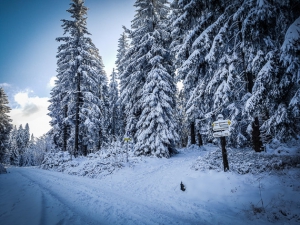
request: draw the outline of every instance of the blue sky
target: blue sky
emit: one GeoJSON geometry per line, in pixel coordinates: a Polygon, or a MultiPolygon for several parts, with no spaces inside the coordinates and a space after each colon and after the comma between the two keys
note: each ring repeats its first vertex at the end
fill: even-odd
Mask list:
{"type": "MultiPolygon", "coordinates": [[[[10,105],[13,109],[11,115],[14,124],[18,126],[28,122],[32,132],[37,136],[41,135],[49,129],[47,114],[48,98],[50,97],[51,81],[56,74],[56,58],[57,48],[59,44],[54,39],[63,35],[63,31],[61,27],[61,19],[70,19],[70,14],[66,11],[69,7],[70,0],[0,0],[0,84],[5,90],[9,97],[10,105]]],[[[133,5],[136,0],[86,0],[85,5],[89,8],[87,24],[88,30],[92,34],[91,38],[99,50],[102,57],[107,75],[111,74],[114,64],[117,51],[118,40],[123,30],[122,25],[129,27],[134,17],[135,9],[133,5]]]]}

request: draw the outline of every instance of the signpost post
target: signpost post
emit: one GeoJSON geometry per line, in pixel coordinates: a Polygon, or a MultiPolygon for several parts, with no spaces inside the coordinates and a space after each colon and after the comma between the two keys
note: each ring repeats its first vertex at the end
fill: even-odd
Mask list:
{"type": "Polygon", "coordinates": [[[226,145],[226,141],[225,136],[229,136],[230,135],[229,130],[229,126],[231,125],[231,121],[229,120],[224,120],[222,114],[219,114],[216,121],[212,124],[214,133],[213,134],[214,137],[220,137],[222,152],[223,161],[224,171],[225,172],[229,170],[229,165],[227,156],[226,145]]]}
{"type": "Polygon", "coordinates": [[[129,145],[129,141],[132,139],[128,136],[130,136],[130,132],[128,131],[127,130],[126,137],[125,136],[124,140],[127,144],[126,147],[126,162],[128,162],[128,157],[129,145]]]}

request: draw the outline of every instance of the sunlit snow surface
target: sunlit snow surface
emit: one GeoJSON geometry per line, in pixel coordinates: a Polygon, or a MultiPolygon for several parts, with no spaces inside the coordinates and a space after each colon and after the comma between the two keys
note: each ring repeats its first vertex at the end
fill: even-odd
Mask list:
{"type": "MultiPolygon", "coordinates": [[[[128,164],[124,162],[122,167],[104,176],[94,179],[84,176],[75,176],[67,174],[68,169],[64,173],[33,168],[8,168],[8,174],[0,174],[0,224],[6,225],[15,224],[150,224],[232,224],[300,224],[300,169],[296,167],[273,173],[248,174],[242,175],[235,172],[218,172],[214,170],[195,170],[195,165],[199,165],[199,158],[218,149],[216,146],[211,145],[204,148],[195,147],[181,150],[178,154],[168,159],[161,159],[144,157],[136,159],[130,156],[129,160],[134,162],[128,164]],[[186,191],[180,191],[180,182],[185,185],[186,191]]],[[[93,164],[93,160],[89,159],[87,164],[93,164]]],[[[72,171],[76,172],[76,162],[72,171]]]]}

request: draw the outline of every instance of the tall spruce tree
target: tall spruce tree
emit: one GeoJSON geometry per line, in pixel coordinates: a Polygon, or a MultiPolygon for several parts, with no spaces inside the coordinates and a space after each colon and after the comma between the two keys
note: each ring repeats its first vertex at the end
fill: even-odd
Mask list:
{"type": "Polygon", "coordinates": [[[115,138],[121,135],[120,130],[121,132],[120,113],[120,109],[118,101],[119,97],[118,88],[118,84],[116,80],[116,73],[114,69],[111,75],[109,89],[109,135],[115,138]]]}
{"type": "Polygon", "coordinates": [[[70,7],[67,11],[70,13],[73,20],[62,20],[63,23],[64,35],[69,34],[66,36],[57,38],[56,41],[63,42],[58,49],[57,60],[58,70],[56,86],[52,89],[49,110],[49,114],[52,119],[50,122],[53,128],[53,138],[58,147],[70,151],[75,157],[79,154],[87,155],[88,151],[93,151],[100,148],[106,136],[107,129],[105,122],[107,119],[107,79],[103,69],[103,63],[97,49],[88,35],[91,34],[87,31],[86,22],[87,9],[84,5],[84,0],[72,0],[70,7]]]}
{"type": "Polygon", "coordinates": [[[187,121],[186,122],[187,118],[185,111],[185,101],[184,97],[183,90],[179,90],[176,96],[176,116],[175,116],[177,123],[177,127],[176,129],[179,136],[179,147],[187,147],[188,144],[189,128],[187,121]]]}
{"type": "Polygon", "coordinates": [[[121,129],[120,134],[124,135],[125,134],[126,126],[126,107],[128,100],[129,95],[128,94],[128,90],[130,87],[130,71],[129,73],[130,67],[128,67],[128,66],[130,62],[130,58],[133,53],[132,49],[130,49],[129,38],[131,31],[125,27],[123,26],[124,31],[118,41],[118,50],[117,59],[115,63],[117,67],[117,71],[119,82],[120,96],[118,102],[118,103],[120,107],[121,115],[120,114],[121,129]]]}
{"type": "Polygon", "coordinates": [[[172,34],[177,38],[173,39],[172,46],[178,71],[179,78],[183,80],[186,96],[186,112],[188,117],[196,118],[207,137],[212,137],[210,122],[216,114],[221,113],[232,121],[231,134],[228,138],[230,145],[238,146],[253,145],[256,152],[261,150],[262,138],[265,142],[278,135],[282,137],[291,135],[285,127],[290,127],[290,109],[287,103],[293,95],[297,96],[297,84],[290,89],[291,77],[288,72],[284,73],[285,69],[292,65],[294,75],[298,64],[289,61],[297,62],[298,58],[292,57],[297,51],[297,41],[292,41],[292,45],[283,45],[280,62],[280,46],[283,41],[284,35],[291,23],[296,20],[299,15],[299,4],[294,0],[288,1],[270,0],[251,1],[253,0],[239,1],[233,0],[229,1],[217,0],[212,1],[192,0],[184,0],[180,1],[176,0],[172,3],[175,7],[172,26],[172,34]],[[271,128],[271,124],[281,119],[281,122],[271,128]],[[270,117],[271,114],[278,111],[277,117],[270,117]],[[287,115],[280,118],[280,114],[287,115]],[[180,39],[175,35],[180,34],[180,39]],[[294,60],[283,60],[289,58],[294,60]]]}
{"type": "Polygon", "coordinates": [[[29,128],[28,122],[25,126],[25,128],[23,128],[22,124],[20,125],[18,131],[17,129],[16,138],[17,150],[19,157],[18,156],[19,160],[18,165],[21,166],[23,166],[24,162],[24,158],[23,156],[25,152],[27,147],[30,139],[29,128]]]}
{"type": "Polygon", "coordinates": [[[17,131],[16,138],[17,145],[20,156],[24,151],[26,146],[25,145],[25,140],[24,136],[25,138],[24,132],[25,134],[23,127],[23,125],[21,124],[18,129],[17,131]]]}
{"type": "Polygon", "coordinates": [[[8,100],[3,88],[1,86],[0,88],[0,161],[1,163],[4,159],[4,157],[7,153],[9,137],[10,132],[12,128],[11,121],[12,121],[9,116],[8,113],[9,113],[11,109],[10,108],[8,105],[8,100]]]}
{"type": "MultiPolygon", "coordinates": [[[[288,138],[295,137],[300,131],[300,58],[298,53],[300,52],[300,17],[298,17],[291,25],[288,29],[285,35],[285,39],[281,49],[280,61],[281,61],[285,69],[284,77],[282,77],[280,87],[285,90],[287,86],[289,91],[288,105],[288,109],[290,120],[294,122],[288,124],[290,131],[288,136],[284,138],[290,139],[288,138]]],[[[279,135],[283,135],[280,132],[279,135]]]]}
{"type": "Polygon", "coordinates": [[[203,118],[204,114],[210,110],[211,99],[209,102],[204,96],[204,89],[211,78],[208,64],[205,58],[209,52],[213,41],[213,35],[217,32],[225,18],[219,18],[223,11],[223,1],[217,1],[185,0],[181,1],[174,0],[172,4],[173,9],[172,22],[171,27],[173,40],[171,46],[176,66],[178,70],[178,77],[183,83],[183,88],[185,103],[184,107],[186,112],[187,117],[186,121],[189,123],[191,140],[191,144],[196,144],[195,122],[200,119],[201,123],[197,123],[198,139],[203,140],[200,134],[200,130],[205,130],[201,127],[209,124],[203,118]]]}
{"type": "MultiPolygon", "coordinates": [[[[51,97],[49,101],[50,103],[49,108],[48,106],[49,114],[48,114],[51,118],[50,125],[52,126],[51,135],[53,142],[57,149],[64,150],[62,151],[67,151],[67,141],[70,134],[69,127],[66,120],[67,117],[68,107],[67,105],[62,104],[62,101],[67,94],[66,90],[64,90],[64,84],[65,80],[63,75],[66,70],[67,72],[67,60],[63,63],[66,65],[64,70],[60,69],[57,69],[58,74],[57,75],[57,80],[55,81],[55,85],[51,91],[50,96],[51,94],[51,97]]],[[[60,49],[63,50],[63,46],[60,46],[60,49]]],[[[68,56],[71,57],[71,55],[68,56]]]]}
{"type": "Polygon", "coordinates": [[[126,121],[126,116],[125,109],[127,97],[127,90],[129,82],[127,78],[128,74],[129,73],[124,73],[128,64],[129,60],[128,54],[129,46],[129,38],[130,32],[127,28],[123,26],[124,31],[123,32],[120,37],[118,41],[118,49],[117,58],[115,63],[117,67],[117,77],[119,80],[119,85],[120,95],[118,100],[118,104],[120,108],[120,135],[124,135],[125,133],[126,121]]]}
{"type": "Polygon", "coordinates": [[[130,83],[127,91],[128,101],[126,108],[127,118],[127,129],[132,131],[136,141],[135,150],[135,155],[154,155],[158,157],[169,157],[174,148],[175,143],[178,139],[174,116],[176,88],[174,78],[174,72],[171,61],[170,53],[168,49],[169,41],[169,34],[166,30],[166,21],[169,10],[165,0],[157,0],[153,1],[147,0],[137,0],[135,4],[137,8],[137,12],[133,21],[131,34],[132,46],[130,50],[130,61],[123,75],[129,77],[130,83]]]}
{"type": "Polygon", "coordinates": [[[297,27],[292,24],[300,15],[300,6],[295,0],[290,1],[261,1],[251,5],[253,7],[248,12],[247,17],[253,21],[252,23],[244,22],[244,36],[249,38],[249,31],[252,30],[251,41],[249,45],[251,49],[258,52],[256,56],[252,58],[252,71],[247,71],[253,79],[252,91],[245,108],[245,112],[249,113],[260,130],[263,142],[266,143],[275,138],[285,141],[293,137],[296,137],[298,120],[292,116],[290,112],[289,103],[293,95],[297,93],[297,80],[298,66],[293,66],[299,64],[299,58],[289,57],[297,52],[297,38],[299,44],[299,34],[297,34],[297,27]],[[258,68],[254,65],[259,63],[258,68]],[[256,33],[252,32],[256,29],[256,33]]]}
{"type": "Polygon", "coordinates": [[[14,127],[10,133],[9,140],[9,161],[11,165],[15,165],[18,166],[19,164],[19,157],[20,159],[19,149],[17,143],[17,139],[18,131],[16,126],[14,126],[14,127]]]}
{"type": "Polygon", "coordinates": [[[23,133],[24,146],[25,146],[27,147],[29,143],[30,139],[30,130],[28,122],[27,124],[26,122],[25,127],[23,133]]]}
{"type": "Polygon", "coordinates": [[[128,29],[125,27],[123,27],[124,30],[119,39],[118,42],[117,58],[115,63],[117,67],[118,77],[121,81],[122,80],[120,76],[124,71],[126,69],[127,63],[126,55],[130,46],[129,44],[128,29]]]}

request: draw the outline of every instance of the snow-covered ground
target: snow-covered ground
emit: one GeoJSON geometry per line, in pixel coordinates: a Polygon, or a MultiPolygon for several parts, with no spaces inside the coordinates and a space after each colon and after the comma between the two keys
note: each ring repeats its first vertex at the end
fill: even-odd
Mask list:
{"type": "Polygon", "coordinates": [[[64,173],[36,168],[8,168],[8,174],[0,174],[0,224],[6,225],[15,224],[143,224],[227,224],[286,224],[300,224],[300,169],[296,167],[283,170],[279,173],[239,174],[235,172],[220,172],[213,170],[205,170],[199,169],[199,157],[207,157],[207,153],[217,149],[213,146],[206,146],[206,148],[195,148],[185,149],[169,159],[162,159],[142,157],[130,164],[124,163],[122,167],[95,179],[85,176],[74,176],[67,174],[71,172],[67,169],[64,173]],[[185,186],[186,190],[181,192],[180,185],[181,181],[185,186]]]}

